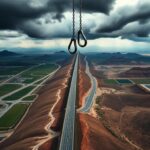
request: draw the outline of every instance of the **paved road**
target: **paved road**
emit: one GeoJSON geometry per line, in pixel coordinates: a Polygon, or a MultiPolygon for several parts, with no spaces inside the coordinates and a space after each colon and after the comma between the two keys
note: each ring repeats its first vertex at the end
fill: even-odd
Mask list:
{"type": "Polygon", "coordinates": [[[91,89],[91,90],[88,96],[85,101],[85,105],[78,111],[85,113],[89,112],[90,108],[92,107],[93,101],[96,91],[97,85],[96,80],[91,73],[89,67],[87,60],[85,58],[86,64],[86,73],[89,77],[91,81],[92,86],[91,89]]]}
{"type": "Polygon", "coordinates": [[[73,150],[74,148],[74,139],[75,125],[76,103],[76,95],[77,79],[78,63],[78,55],[77,55],[75,64],[72,78],[70,88],[68,99],[66,110],[64,121],[62,133],[61,138],[59,150],[73,150]]]}

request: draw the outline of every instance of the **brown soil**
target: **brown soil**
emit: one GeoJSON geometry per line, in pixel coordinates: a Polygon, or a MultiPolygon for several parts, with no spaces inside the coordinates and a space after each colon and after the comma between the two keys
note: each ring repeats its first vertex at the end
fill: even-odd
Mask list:
{"type": "Polygon", "coordinates": [[[90,70],[93,76],[97,79],[98,87],[113,88],[117,90],[122,90],[122,86],[121,88],[120,86],[116,84],[112,85],[108,84],[105,83],[104,80],[106,78],[104,74],[103,76],[103,72],[99,70],[95,70],[95,68],[93,64],[90,64],[90,70]]]}
{"type": "Polygon", "coordinates": [[[134,116],[131,120],[131,128],[128,129],[128,130],[125,128],[124,132],[128,132],[129,135],[127,136],[132,137],[134,138],[134,142],[135,141],[142,147],[146,150],[149,150],[150,148],[150,110],[148,111],[143,111],[145,110],[141,111],[134,116]],[[134,134],[133,132],[134,129],[134,134]]]}
{"type": "Polygon", "coordinates": [[[149,150],[150,144],[150,108],[150,95],[132,94],[120,94],[122,95],[116,94],[108,94],[110,95],[105,94],[103,99],[100,103],[101,108],[104,113],[104,118],[107,122],[118,135],[125,135],[128,139],[130,141],[137,146],[145,150],[149,150]]]}
{"type": "Polygon", "coordinates": [[[90,63],[90,70],[93,76],[94,76],[98,79],[104,79],[105,77],[104,72],[100,70],[96,70],[94,66],[94,64],[90,63]]]}
{"type": "Polygon", "coordinates": [[[62,127],[63,123],[63,122],[65,111],[61,111],[57,113],[53,113],[53,114],[56,119],[55,118],[53,125],[52,123],[51,129],[54,131],[60,131],[62,127]]]}
{"type": "Polygon", "coordinates": [[[121,94],[123,95],[115,94],[105,94],[104,96],[102,105],[108,107],[117,111],[121,111],[124,107],[128,106],[137,107],[145,107],[150,108],[150,95],[146,95],[134,94],[121,94]]]}
{"type": "MultiPolygon", "coordinates": [[[[69,88],[64,88],[64,84],[63,86],[64,80],[68,79],[67,80],[67,85],[69,85],[70,79],[70,74],[68,77],[67,73],[70,69],[70,73],[72,69],[73,60],[69,60],[69,63],[64,64],[64,67],[63,67],[49,80],[45,86],[41,88],[38,92],[39,96],[35,102],[33,103],[24,119],[23,120],[19,125],[12,135],[10,137],[0,144],[0,150],[27,150],[32,148],[29,148],[35,146],[38,140],[38,138],[40,138],[47,135],[47,133],[44,128],[51,120],[48,115],[52,107],[56,101],[57,100],[57,96],[56,96],[59,89],[62,89],[61,94],[61,98],[54,111],[54,114],[59,114],[64,111],[64,107],[66,102],[66,98],[67,90],[69,88]]],[[[53,128],[58,131],[60,128],[58,126],[60,115],[55,115],[55,117],[58,117],[53,125],[53,128]]],[[[44,146],[49,144],[46,143],[44,146]]]]}
{"type": "Polygon", "coordinates": [[[146,92],[147,91],[141,88],[137,85],[133,84],[135,85],[123,86],[123,90],[127,92],[125,93],[139,94],[146,95],[150,93],[146,92]]]}
{"type": "Polygon", "coordinates": [[[131,148],[126,144],[122,142],[116,138],[110,133],[104,127],[101,122],[97,119],[92,117],[92,116],[84,114],[80,114],[79,116],[81,124],[82,134],[83,132],[83,137],[81,145],[81,150],[128,150],[126,149],[131,150],[131,148]]]}
{"type": "Polygon", "coordinates": [[[57,148],[56,149],[57,146],[55,145],[58,145],[58,138],[54,138],[50,140],[42,145],[39,149],[40,150],[56,150],[57,148]]]}
{"type": "MultiPolygon", "coordinates": [[[[141,148],[145,150],[149,150],[150,144],[150,95],[146,93],[135,85],[129,86],[110,85],[106,85],[103,81],[104,77],[102,73],[100,75],[98,71],[91,69],[92,73],[97,79],[99,88],[113,88],[119,91],[126,93],[126,94],[121,93],[115,94],[105,94],[101,97],[99,97],[99,103],[98,110],[99,112],[97,114],[100,120],[100,122],[97,118],[89,119],[93,117],[89,116],[84,120],[85,115],[82,115],[80,120],[82,129],[83,137],[81,149],[100,150],[102,145],[102,149],[109,150],[116,149],[127,149],[129,150],[134,149],[141,148]],[[111,137],[113,136],[113,140],[109,137],[106,137],[106,134],[102,134],[102,131],[111,134],[111,137]],[[101,126],[99,125],[99,129],[96,129],[96,124],[101,124],[101,126]],[[126,144],[122,142],[126,140],[126,144]],[[103,129],[101,132],[98,130],[103,129]],[[118,148],[118,143],[120,147],[118,148]],[[95,141],[92,140],[95,139],[95,141]],[[103,142],[100,141],[103,140],[103,142]],[[117,145],[116,142],[114,142],[117,141],[117,145]]],[[[133,71],[129,77],[142,77],[148,76],[146,72],[149,70],[145,69],[142,69],[141,73],[138,74],[137,69],[133,69],[136,72],[134,73],[138,76],[134,76],[133,71]]]]}
{"type": "Polygon", "coordinates": [[[120,74],[119,76],[122,77],[150,77],[150,67],[145,68],[135,67],[127,71],[120,74]]]}

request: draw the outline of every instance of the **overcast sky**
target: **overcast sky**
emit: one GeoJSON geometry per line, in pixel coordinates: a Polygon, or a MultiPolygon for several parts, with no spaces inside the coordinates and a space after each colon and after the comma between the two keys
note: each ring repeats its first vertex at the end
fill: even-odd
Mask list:
{"type": "MultiPolygon", "coordinates": [[[[0,48],[12,48],[16,47],[27,48],[58,48],[67,49],[68,44],[72,33],[72,18],[71,7],[72,5],[71,0],[0,0],[0,48]]],[[[85,51],[87,50],[98,51],[108,51],[112,50],[121,51],[147,51],[149,54],[150,40],[150,0],[83,0],[83,26],[85,34],[89,40],[88,47],[81,50],[85,51]]],[[[76,30],[78,30],[79,18],[78,11],[79,5],[78,0],[76,2],[76,30]]]]}

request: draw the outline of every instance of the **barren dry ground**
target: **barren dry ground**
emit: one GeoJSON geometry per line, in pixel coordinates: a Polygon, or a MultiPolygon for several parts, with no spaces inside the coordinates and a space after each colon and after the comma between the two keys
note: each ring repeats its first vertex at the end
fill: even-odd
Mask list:
{"type": "Polygon", "coordinates": [[[107,94],[103,96],[103,99],[99,104],[101,107],[104,114],[104,118],[111,127],[114,132],[118,135],[127,137],[129,141],[132,141],[132,143],[145,150],[149,150],[150,146],[150,119],[150,95],[134,94],[107,94]]]}
{"type": "MultiPolygon", "coordinates": [[[[150,95],[146,93],[135,85],[129,86],[110,85],[106,85],[103,81],[104,74],[101,72],[97,72],[90,64],[90,69],[92,73],[97,79],[99,89],[103,94],[104,90],[107,93],[105,93],[95,99],[97,105],[92,107],[96,111],[96,116],[90,113],[86,114],[78,113],[80,129],[79,132],[81,131],[80,136],[81,141],[80,144],[80,149],[83,150],[134,150],[138,149],[149,150],[150,144],[150,108],[150,95]],[[111,91],[115,91],[114,93],[111,91]]],[[[79,91],[78,89],[79,94],[86,95],[87,91],[79,85],[79,91]]],[[[86,79],[87,84],[89,81],[88,77],[87,80],[84,74],[79,74],[80,78],[79,79],[79,83],[81,79],[86,79]]],[[[84,96],[80,96],[79,100],[84,106],[84,96]]],[[[84,65],[82,65],[82,69],[84,72],[84,65]]]]}
{"type": "MultiPolygon", "coordinates": [[[[106,90],[115,89],[115,92],[107,93],[103,93],[103,95],[97,98],[99,115],[100,115],[100,119],[107,128],[116,136],[124,141],[126,141],[130,147],[131,148],[146,150],[150,150],[150,94],[141,89],[136,85],[123,86],[117,85],[108,85],[103,82],[103,78],[98,76],[98,74],[95,69],[93,73],[97,78],[98,84],[101,91],[104,89],[106,90]]],[[[136,77],[146,77],[148,73],[149,75],[149,70],[147,70],[148,72],[144,69],[144,71],[139,69],[132,69],[123,74],[128,74],[127,77],[134,77],[134,74],[136,74],[136,77]],[[141,72],[138,76],[137,70],[141,72]],[[143,75],[146,74],[146,76],[143,75]]]]}
{"type": "Polygon", "coordinates": [[[150,67],[142,67],[144,68],[140,67],[134,67],[124,72],[119,74],[120,77],[135,77],[133,78],[138,77],[146,77],[144,78],[149,77],[150,77],[150,67]]]}
{"type": "Polygon", "coordinates": [[[110,133],[108,131],[103,125],[100,120],[91,116],[87,114],[80,114],[80,119],[81,127],[83,135],[83,136],[81,144],[81,150],[123,150],[132,149],[126,144],[119,140],[114,136],[110,133]]]}

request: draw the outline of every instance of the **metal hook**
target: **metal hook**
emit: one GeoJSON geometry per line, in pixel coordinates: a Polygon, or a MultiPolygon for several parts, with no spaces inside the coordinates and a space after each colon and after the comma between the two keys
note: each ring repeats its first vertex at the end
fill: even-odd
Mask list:
{"type": "Polygon", "coordinates": [[[70,42],[68,48],[68,52],[69,50],[70,54],[75,54],[77,52],[77,48],[76,39],[74,38],[72,38],[70,42]],[[75,50],[71,51],[71,47],[73,43],[74,45],[74,49],[75,50]]]}
{"type": "Polygon", "coordinates": [[[80,47],[85,47],[87,44],[87,40],[82,30],[79,30],[78,33],[78,43],[80,47]],[[81,35],[84,42],[85,43],[81,44],[81,35]]]}

